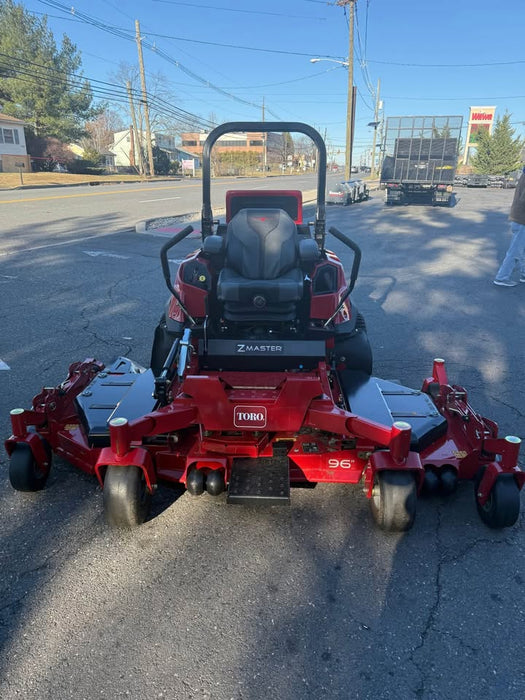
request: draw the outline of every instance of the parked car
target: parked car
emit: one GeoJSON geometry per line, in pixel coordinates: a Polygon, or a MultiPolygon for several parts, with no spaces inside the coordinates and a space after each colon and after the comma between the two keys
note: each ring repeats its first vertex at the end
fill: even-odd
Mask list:
{"type": "Polygon", "coordinates": [[[489,183],[489,176],[484,174],[475,173],[468,175],[467,183],[467,187],[488,187],[489,183]]]}
{"type": "Polygon", "coordinates": [[[326,199],[326,204],[339,204],[346,206],[352,203],[353,199],[353,192],[347,183],[340,182],[329,188],[326,199]]]}

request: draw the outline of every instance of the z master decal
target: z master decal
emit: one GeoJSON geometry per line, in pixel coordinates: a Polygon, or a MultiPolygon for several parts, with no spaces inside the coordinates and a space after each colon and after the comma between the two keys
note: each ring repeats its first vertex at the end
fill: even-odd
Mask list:
{"type": "Polygon", "coordinates": [[[282,353],[284,349],[282,345],[266,344],[240,343],[236,343],[236,353],[282,353]]]}

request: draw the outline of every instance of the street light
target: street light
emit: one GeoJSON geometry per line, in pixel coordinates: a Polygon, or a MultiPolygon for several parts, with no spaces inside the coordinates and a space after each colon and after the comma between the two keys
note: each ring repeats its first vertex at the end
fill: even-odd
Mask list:
{"type": "Polygon", "coordinates": [[[368,122],[367,126],[374,128],[374,133],[372,149],[371,175],[372,180],[375,176],[375,172],[376,152],[376,148],[377,128],[381,122],[379,121],[368,122]]]}
{"type": "Polygon", "coordinates": [[[327,61],[335,63],[348,68],[347,114],[346,119],[346,139],[345,162],[345,180],[349,180],[351,176],[353,136],[355,113],[355,93],[356,89],[353,85],[353,67],[349,61],[342,61],[335,59],[318,57],[309,59],[311,63],[316,63],[322,61],[327,61]]]}
{"type": "Polygon", "coordinates": [[[336,59],[328,58],[323,58],[318,57],[314,58],[311,58],[310,61],[312,63],[316,63],[322,61],[327,61],[337,63],[345,67],[348,67],[349,65],[348,61],[341,61],[336,59]]]}

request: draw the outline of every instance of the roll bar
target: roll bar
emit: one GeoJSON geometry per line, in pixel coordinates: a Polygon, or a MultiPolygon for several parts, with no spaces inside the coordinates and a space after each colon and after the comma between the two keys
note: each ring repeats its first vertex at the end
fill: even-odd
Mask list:
{"type": "Polygon", "coordinates": [[[289,132],[297,132],[302,133],[311,138],[317,148],[318,158],[317,198],[314,236],[320,247],[324,248],[325,226],[325,206],[326,166],[327,160],[325,143],[317,130],[306,124],[299,122],[259,122],[228,122],[218,126],[210,132],[204,144],[202,160],[203,187],[201,225],[203,239],[213,233],[213,215],[211,205],[211,150],[216,141],[224,134],[238,132],[261,132],[266,133],[275,131],[284,133],[289,132]]]}

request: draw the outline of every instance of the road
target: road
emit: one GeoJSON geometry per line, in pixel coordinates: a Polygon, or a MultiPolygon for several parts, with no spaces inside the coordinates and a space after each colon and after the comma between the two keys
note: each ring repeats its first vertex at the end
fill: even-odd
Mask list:
{"type": "MultiPolygon", "coordinates": [[[[73,237],[100,236],[116,230],[134,229],[137,222],[151,218],[200,212],[202,207],[202,180],[187,179],[161,182],[127,183],[93,186],[38,188],[0,191],[0,235],[3,239],[4,253],[44,244],[48,236],[61,236],[64,241],[73,237]],[[5,238],[10,237],[10,245],[6,248],[5,238]]],[[[214,181],[211,190],[212,206],[218,210],[224,205],[226,189],[298,188],[304,191],[316,189],[315,176],[311,174],[289,177],[253,178],[222,178],[214,181]]]]}
{"type": "MultiPolygon", "coordinates": [[[[153,517],[136,532],[111,532],[104,524],[101,492],[94,480],[57,460],[45,490],[33,495],[13,492],[8,482],[6,455],[1,452],[0,522],[0,695],[1,699],[136,698],[239,700],[351,698],[406,700],[515,699],[525,696],[525,653],[523,649],[525,565],[523,516],[514,528],[501,532],[488,530],[477,517],[471,484],[462,484],[453,497],[420,500],[415,527],[407,534],[385,534],[374,527],[361,489],[333,484],[293,490],[290,508],[261,509],[227,506],[223,498],[193,497],[163,486],[155,497],[153,517]]],[[[508,244],[507,218],[512,191],[459,191],[454,208],[385,207],[379,193],[360,205],[327,208],[328,223],[345,231],[363,247],[363,263],[353,298],[366,318],[375,357],[375,374],[418,388],[430,371],[434,356],[445,357],[451,381],[467,387],[474,408],[499,422],[502,433],[524,436],[525,386],[522,351],[525,344],[525,284],[509,290],[495,287],[491,281],[508,244]]],[[[19,228],[4,222],[0,238],[0,283],[3,327],[0,339],[0,359],[11,368],[0,372],[0,422],[2,435],[9,434],[8,410],[28,403],[41,386],[61,382],[71,361],[94,355],[107,362],[122,353],[147,364],[153,329],[167,295],[157,258],[165,237],[124,231],[117,219],[100,228],[102,199],[70,199],[65,204],[41,204],[41,226],[33,233],[27,221],[39,215],[24,201],[19,228]]],[[[186,239],[172,255],[181,258],[196,242],[186,239]]],[[[330,247],[342,254],[339,242],[330,239],[330,247]]]]}

